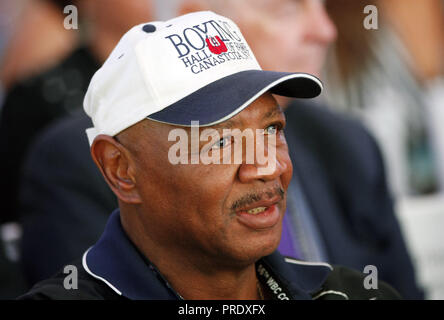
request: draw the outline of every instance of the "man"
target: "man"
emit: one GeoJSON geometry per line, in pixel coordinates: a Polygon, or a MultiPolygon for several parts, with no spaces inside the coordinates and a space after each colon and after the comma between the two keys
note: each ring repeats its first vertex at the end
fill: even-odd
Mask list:
{"type": "MultiPolygon", "coordinates": [[[[298,100],[285,110],[287,119],[286,134],[294,169],[293,178],[288,191],[287,213],[284,217],[282,240],[279,249],[282,254],[308,261],[321,261],[348,266],[362,271],[368,264],[378,267],[378,276],[394,286],[404,297],[417,298],[423,296],[416,286],[412,265],[399,230],[387,189],[382,161],[377,145],[362,126],[354,121],[329,111],[324,107],[298,100]]],[[[89,117],[81,116],[74,119],[68,119],[49,129],[34,147],[27,162],[22,196],[23,214],[25,219],[24,252],[27,269],[35,281],[45,278],[86,250],[96,240],[94,235],[102,231],[106,217],[115,203],[112,196],[89,157],[89,147],[81,132],[90,125],[89,117]],[[39,246],[48,248],[43,254],[46,259],[39,259],[33,254],[39,246]],[[52,163],[66,163],[72,170],[67,170],[52,163]],[[81,231],[82,237],[74,236],[81,231]],[[89,177],[88,182],[81,177],[89,177]]],[[[247,39],[256,54],[261,65],[268,69],[303,71],[320,75],[328,46],[335,38],[335,29],[319,1],[222,1],[201,1],[189,0],[176,3],[182,12],[211,9],[220,11],[236,19],[246,32],[247,39]]],[[[283,107],[289,103],[288,98],[276,96],[283,107]]]]}
{"type": "Polygon", "coordinates": [[[374,290],[364,289],[363,276],[350,270],[321,264],[313,265],[283,258],[276,250],[281,238],[282,221],[286,207],[286,193],[292,174],[292,166],[283,132],[286,118],[271,93],[292,97],[308,98],[317,96],[323,87],[315,77],[301,73],[283,73],[262,71],[238,28],[231,20],[210,12],[197,12],[166,21],[135,26],[123,37],[103,66],[93,77],[84,101],[85,110],[95,126],[87,130],[94,161],[118,199],[120,209],[112,213],[102,238],[75,265],[79,270],[78,290],[66,290],[63,286],[64,273],[36,285],[23,299],[62,298],[98,299],[246,299],[377,298],[398,298],[397,293],[383,282],[374,290]],[[254,131],[252,146],[236,132],[254,131]],[[242,151],[240,158],[232,157],[237,145],[242,151]],[[202,162],[206,155],[214,160],[206,164],[202,162]],[[280,290],[271,285],[274,279],[280,290]],[[180,162],[174,162],[179,152],[180,162]]]}

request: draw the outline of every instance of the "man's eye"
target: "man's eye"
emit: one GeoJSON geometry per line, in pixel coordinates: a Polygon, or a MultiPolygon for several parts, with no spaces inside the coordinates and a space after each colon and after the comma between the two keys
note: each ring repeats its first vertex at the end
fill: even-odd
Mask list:
{"type": "Polygon", "coordinates": [[[274,124],[269,126],[264,130],[266,134],[268,134],[272,135],[277,133],[279,129],[278,126],[279,125],[274,124]]]}
{"type": "Polygon", "coordinates": [[[212,149],[221,149],[225,147],[230,144],[232,138],[231,136],[227,136],[222,138],[212,146],[212,149]]]}

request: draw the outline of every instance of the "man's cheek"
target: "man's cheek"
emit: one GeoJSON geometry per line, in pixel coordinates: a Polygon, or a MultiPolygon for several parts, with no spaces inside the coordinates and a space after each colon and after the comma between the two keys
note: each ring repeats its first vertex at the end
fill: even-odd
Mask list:
{"type": "Polygon", "coordinates": [[[282,161],[286,167],[286,169],[282,175],[282,183],[285,190],[287,190],[289,184],[292,178],[293,172],[293,168],[291,160],[289,154],[288,156],[288,152],[285,152],[284,156],[282,161]]]}

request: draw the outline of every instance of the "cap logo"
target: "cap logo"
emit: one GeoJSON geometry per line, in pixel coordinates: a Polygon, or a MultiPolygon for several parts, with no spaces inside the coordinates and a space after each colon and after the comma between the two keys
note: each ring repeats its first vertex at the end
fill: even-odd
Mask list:
{"type": "Polygon", "coordinates": [[[227,48],[225,44],[220,38],[219,36],[214,37],[210,37],[210,39],[207,35],[206,40],[206,42],[210,51],[211,52],[217,55],[219,55],[224,52],[227,52],[227,48]]]}
{"type": "Polygon", "coordinates": [[[177,58],[181,60],[184,67],[194,74],[198,74],[212,68],[230,61],[243,60],[253,60],[254,58],[248,46],[243,38],[238,34],[235,26],[227,21],[208,20],[203,23],[186,27],[181,30],[167,35],[165,38],[169,43],[171,49],[178,53],[177,58]]]}

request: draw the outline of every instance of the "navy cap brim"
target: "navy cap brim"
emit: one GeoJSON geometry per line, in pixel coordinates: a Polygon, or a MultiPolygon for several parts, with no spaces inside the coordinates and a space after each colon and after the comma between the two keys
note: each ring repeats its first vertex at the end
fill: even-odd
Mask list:
{"type": "Polygon", "coordinates": [[[240,72],[220,79],[200,89],[171,105],[156,113],[149,115],[148,119],[181,126],[190,126],[192,121],[199,121],[199,126],[210,126],[227,120],[243,110],[263,94],[269,91],[274,94],[294,98],[313,98],[319,95],[322,90],[322,84],[320,80],[310,74],[300,73],[289,73],[258,70],[249,70],[240,72]]]}

